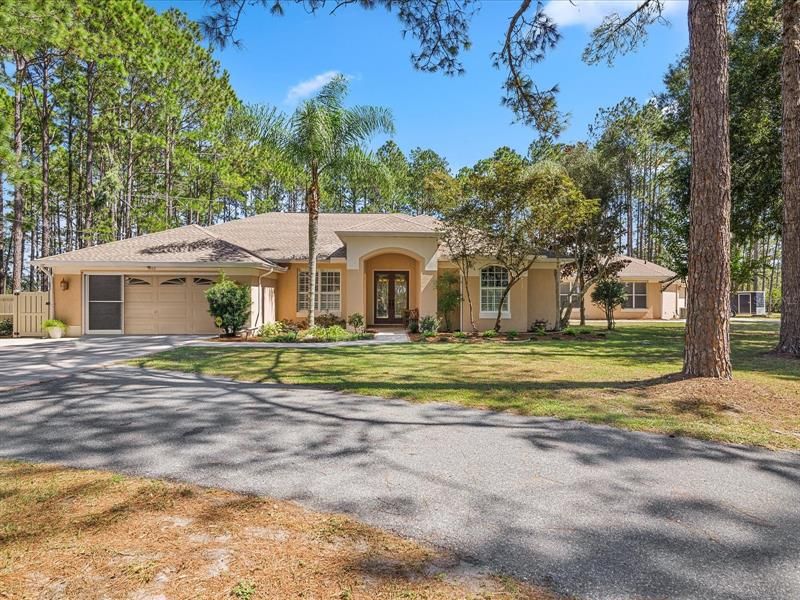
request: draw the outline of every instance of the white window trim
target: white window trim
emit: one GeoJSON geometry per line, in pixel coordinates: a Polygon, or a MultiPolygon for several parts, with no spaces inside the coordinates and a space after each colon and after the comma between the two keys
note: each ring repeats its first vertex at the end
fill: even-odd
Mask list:
{"type": "MultiPolygon", "coordinates": [[[[481,301],[482,279],[482,272],[485,268],[494,267],[499,267],[504,269],[508,272],[506,268],[501,265],[495,264],[489,264],[482,267],[478,270],[478,289],[479,319],[497,319],[497,311],[486,311],[480,310],[481,301]]],[[[506,320],[511,319],[511,289],[509,289],[506,299],[508,306],[508,311],[501,311],[501,320],[506,320]]]]}
{"type": "MultiPolygon", "coordinates": [[[[648,311],[650,309],[648,299],[649,295],[647,289],[647,281],[628,281],[622,283],[629,284],[627,283],[636,284],[641,284],[645,286],[645,308],[636,308],[632,307],[630,308],[622,307],[619,309],[623,312],[637,312],[639,313],[648,311]]],[[[642,294],[636,294],[636,296],[642,296],[642,294]]]]}
{"type": "MultiPolygon", "coordinates": [[[[337,316],[341,316],[342,312],[342,289],[343,281],[342,272],[337,269],[317,269],[318,276],[321,281],[321,273],[326,272],[331,272],[339,274],[339,289],[338,293],[339,301],[339,310],[327,310],[320,308],[315,310],[315,314],[331,314],[337,316]]],[[[300,273],[308,273],[308,269],[298,269],[296,281],[295,307],[296,311],[296,318],[303,318],[308,316],[309,309],[299,309],[299,301],[300,297],[299,290],[300,273]]],[[[321,304],[319,284],[316,291],[316,302],[321,304]]]]}

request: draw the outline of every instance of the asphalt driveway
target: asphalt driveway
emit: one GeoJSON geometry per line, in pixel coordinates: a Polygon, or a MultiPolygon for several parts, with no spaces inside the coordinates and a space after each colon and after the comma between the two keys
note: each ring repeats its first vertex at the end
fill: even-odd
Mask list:
{"type": "Polygon", "coordinates": [[[22,338],[0,340],[0,391],[62,377],[80,371],[97,367],[104,364],[165,350],[198,339],[199,336],[152,335],[154,336],[92,336],[54,340],[50,339],[22,338]]]}
{"type": "Polygon", "coordinates": [[[560,591],[588,598],[800,599],[800,454],[774,453],[568,422],[491,413],[440,404],[419,405],[292,387],[259,385],[193,375],[114,367],[0,393],[0,455],[171,478],[295,500],[314,508],[347,512],[365,521],[450,548],[479,565],[547,584],[560,591]]]}

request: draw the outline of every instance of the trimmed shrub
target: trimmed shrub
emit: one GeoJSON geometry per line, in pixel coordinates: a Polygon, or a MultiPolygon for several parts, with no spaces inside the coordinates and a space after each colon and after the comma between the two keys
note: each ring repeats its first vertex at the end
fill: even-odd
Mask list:
{"type": "Polygon", "coordinates": [[[419,314],[419,309],[411,309],[404,312],[404,319],[406,323],[407,328],[410,333],[417,333],[420,331],[419,314]]]}
{"type": "Polygon", "coordinates": [[[519,333],[515,330],[511,330],[506,333],[506,337],[511,340],[515,339],[519,337],[519,333]]]}
{"type": "Polygon", "coordinates": [[[453,334],[454,338],[464,339],[468,337],[467,333],[463,331],[458,331],[453,334]]]}
{"type": "Polygon", "coordinates": [[[206,290],[205,295],[209,305],[209,313],[215,318],[215,322],[229,336],[235,335],[247,322],[250,314],[251,303],[250,288],[228,279],[222,274],[220,280],[206,290]]]}
{"type": "Polygon", "coordinates": [[[4,337],[11,336],[13,332],[13,322],[9,319],[0,320],[0,337],[4,337]]]}
{"type": "Polygon", "coordinates": [[[348,318],[348,323],[355,331],[359,333],[363,333],[365,329],[365,320],[364,316],[360,313],[352,313],[348,318]]]}
{"type": "Polygon", "coordinates": [[[258,333],[258,336],[264,338],[272,338],[286,334],[290,331],[283,322],[275,322],[262,325],[258,333]]]}
{"type": "Polygon", "coordinates": [[[498,336],[498,332],[493,329],[490,329],[485,331],[481,334],[483,338],[488,339],[496,338],[498,336]]]}
{"type": "Polygon", "coordinates": [[[419,321],[419,328],[420,332],[424,335],[430,334],[434,334],[438,333],[441,324],[441,320],[435,315],[426,315],[421,317],[419,321]]]}

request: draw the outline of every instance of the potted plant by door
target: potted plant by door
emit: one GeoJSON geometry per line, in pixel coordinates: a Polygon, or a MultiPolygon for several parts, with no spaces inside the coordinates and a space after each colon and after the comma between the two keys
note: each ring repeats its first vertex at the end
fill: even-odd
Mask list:
{"type": "Polygon", "coordinates": [[[55,339],[59,339],[65,334],[67,327],[65,323],[59,320],[55,319],[49,319],[44,321],[42,327],[47,333],[49,338],[55,339]]]}

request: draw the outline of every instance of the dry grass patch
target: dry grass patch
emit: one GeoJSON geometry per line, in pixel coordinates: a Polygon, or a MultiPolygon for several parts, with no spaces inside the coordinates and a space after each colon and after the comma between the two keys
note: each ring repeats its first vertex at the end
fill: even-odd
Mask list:
{"type": "Polygon", "coordinates": [[[554,600],[556,596],[507,578],[488,575],[465,567],[451,556],[387,532],[363,525],[343,516],[311,512],[291,503],[180,484],[46,465],[0,462],[0,598],[133,598],[229,598],[255,600],[260,598],[379,599],[443,599],[448,598],[554,600]]]}

